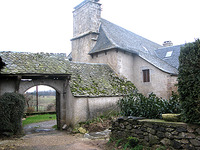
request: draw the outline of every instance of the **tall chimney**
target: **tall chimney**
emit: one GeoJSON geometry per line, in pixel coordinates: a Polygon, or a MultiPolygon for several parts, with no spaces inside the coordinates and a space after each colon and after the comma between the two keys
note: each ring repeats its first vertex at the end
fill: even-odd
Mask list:
{"type": "Polygon", "coordinates": [[[84,1],[75,7],[74,6],[73,17],[73,39],[71,40],[72,42],[72,61],[79,62],[90,62],[91,56],[87,54],[90,52],[90,51],[94,46],[96,42],[96,41],[90,39],[96,39],[99,33],[99,29],[101,21],[101,4],[97,2],[99,2],[99,0],[84,0],[84,1]]]}
{"type": "Polygon", "coordinates": [[[84,0],[84,1],[75,7],[74,6],[73,17],[73,37],[76,37],[85,33],[92,32],[98,32],[100,24],[101,12],[101,4],[97,2],[100,0],[84,0]]]}

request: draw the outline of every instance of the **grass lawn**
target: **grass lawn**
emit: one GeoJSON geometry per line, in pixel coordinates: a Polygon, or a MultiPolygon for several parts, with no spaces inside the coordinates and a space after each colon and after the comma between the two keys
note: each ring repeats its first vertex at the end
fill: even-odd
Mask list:
{"type": "Polygon", "coordinates": [[[28,124],[42,122],[43,121],[56,120],[56,114],[43,114],[45,115],[40,115],[28,116],[25,121],[24,119],[22,122],[23,126],[24,126],[28,124]]]}

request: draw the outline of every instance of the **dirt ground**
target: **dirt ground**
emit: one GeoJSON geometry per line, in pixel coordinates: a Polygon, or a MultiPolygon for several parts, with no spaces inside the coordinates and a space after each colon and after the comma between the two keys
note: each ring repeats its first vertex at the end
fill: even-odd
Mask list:
{"type": "Polygon", "coordinates": [[[39,123],[30,125],[27,127],[25,127],[25,131],[27,134],[23,137],[17,139],[7,140],[0,140],[0,150],[105,150],[108,141],[104,139],[100,139],[92,140],[85,138],[84,138],[82,134],[70,134],[69,132],[63,131],[58,131],[51,128],[55,122],[54,123],[50,122],[47,122],[43,123],[39,123]],[[44,125],[46,124],[47,126],[44,125]]]}

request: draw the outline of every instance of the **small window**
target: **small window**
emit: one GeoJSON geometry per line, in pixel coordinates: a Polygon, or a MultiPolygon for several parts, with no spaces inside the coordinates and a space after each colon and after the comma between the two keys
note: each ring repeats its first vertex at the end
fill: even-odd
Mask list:
{"type": "Polygon", "coordinates": [[[171,57],[173,51],[169,51],[167,52],[165,57],[171,57]]]}
{"type": "Polygon", "coordinates": [[[143,82],[150,82],[150,78],[149,69],[145,69],[147,70],[143,70],[143,82]]]}

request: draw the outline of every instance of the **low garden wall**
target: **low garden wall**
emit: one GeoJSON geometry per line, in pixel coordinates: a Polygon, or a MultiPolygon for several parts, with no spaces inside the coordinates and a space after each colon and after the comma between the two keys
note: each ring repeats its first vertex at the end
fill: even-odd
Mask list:
{"type": "Polygon", "coordinates": [[[175,149],[200,150],[200,126],[196,125],[193,125],[180,122],[169,122],[161,120],[146,119],[135,117],[122,117],[124,118],[119,118],[115,121],[114,121],[111,129],[112,133],[111,134],[111,138],[116,139],[124,139],[130,137],[130,136],[138,138],[141,145],[149,146],[152,147],[160,145],[164,145],[164,146],[173,148],[175,149]]]}

